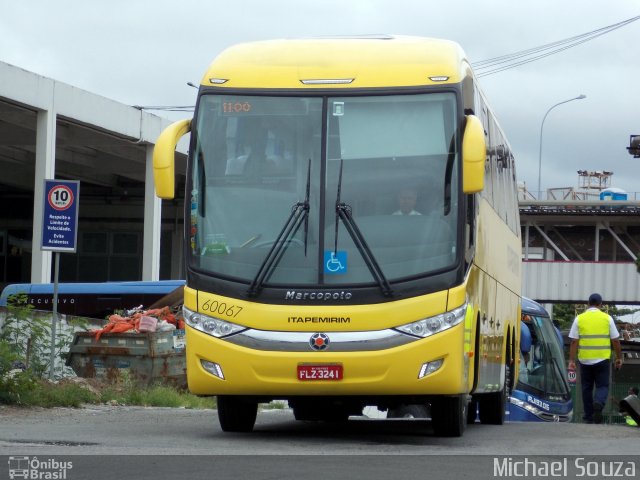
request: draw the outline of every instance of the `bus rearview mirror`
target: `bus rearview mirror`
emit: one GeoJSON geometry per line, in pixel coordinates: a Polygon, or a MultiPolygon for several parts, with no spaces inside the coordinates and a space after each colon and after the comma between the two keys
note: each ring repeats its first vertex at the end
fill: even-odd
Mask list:
{"type": "Polygon", "coordinates": [[[173,199],[175,194],[175,150],[179,139],[191,130],[191,120],[186,119],[174,123],[170,125],[160,134],[153,151],[153,165],[154,179],[156,194],[159,198],[166,199],[173,199]]]}
{"type": "Polygon", "coordinates": [[[483,190],[484,186],[484,177],[486,154],[486,144],[483,125],[475,115],[467,115],[462,144],[463,174],[463,190],[465,194],[477,193],[483,190]]]}

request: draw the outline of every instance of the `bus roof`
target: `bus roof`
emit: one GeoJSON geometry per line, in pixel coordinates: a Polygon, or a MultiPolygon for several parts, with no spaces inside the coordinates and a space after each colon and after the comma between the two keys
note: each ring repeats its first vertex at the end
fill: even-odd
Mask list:
{"type": "Polygon", "coordinates": [[[522,305],[522,313],[532,315],[538,316],[549,317],[550,316],[544,307],[538,303],[526,297],[522,297],[521,301],[522,305]]]}
{"type": "MultiPolygon", "coordinates": [[[[160,281],[131,281],[92,283],[59,283],[58,294],[100,294],[104,295],[113,294],[166,294],[185,284],[185,280],[164,280],[160,281]]],[[[5,287],[0,295],[0,306],[6,306],[8,297],[17,294],[26,294],[31,295],[42,294],[53,295],[53,284],[48,283],[46,284],[11,284],[5,287]]]]}
{"type": "Polygon", "coordinates": [[[204,86],[213,86],[227,88],[276,88],[281,89],[352,88],[417,86],[457,83],[461,81],[468,67],[463,51],[456,42],[429,38],[402,36],[376,35],[372,36],[311,38],[292,40],[274,40],[239,44],[226,49],[213,61],[200,83],[204,86]],[[352,81],[348,83],[302,83],[319,80],[352,81]]]}

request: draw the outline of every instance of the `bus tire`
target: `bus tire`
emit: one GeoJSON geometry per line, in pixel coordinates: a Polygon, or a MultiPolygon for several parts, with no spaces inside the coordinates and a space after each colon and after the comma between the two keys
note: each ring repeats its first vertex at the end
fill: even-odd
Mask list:
{"type": "Polygon", "coordinates": [[[467,415],[468,403],[466,395],[449,397],[441,397],[431,402],[431,411],[432,423],[434,431],[437,436],[448,437],[459,437],[463,435],[467,422],[467,415]]]}
{"type": "Polygon", "coordinates": [[[256,402],[246,401],[239,397],[231,396],[217,396],[217,405],[218,417],[221,429],[225,432],[248,432],[252,431],[256,420],[258,406],[256,402]]]}
{"type": "Polygon", "coordinates": [[[386,418],[391,419],[403,418],[412,419],[425,419],[430,417],[429,409],[427,405],[417,404],[404,404],[388,410],[386,418]]]}
{"type": "Polygon", "coordinates": [[[513,379],[511,363],[508,357],[505,366],[505,383],[500,391],[486,394],[479,396],[479,417],[482,424],[500,425],[504,424],[505,418],[505,413],[507,406],[507,400],[512,387],[511,383],[513,379]]]}
{"type": "Polygon", "coordinates": [[[479,414],[480,424],[500,425],[504,424],[506,404],[506,394],[504,386],[500,391],[481,395],[479,397],[479,414]]]}
{"type": "Polygon", "coordinates": [[[504,367],[504,385],[500,391],[486,394],[479,396],[479,412],[480,422],[483,424],[500,425],[504,424],[507,405],[507,401],[513,387],[514,379],[514,356],[515,344],[511,337],[510,332],[507,335],[507,345],[505,362],[504,367]]]}

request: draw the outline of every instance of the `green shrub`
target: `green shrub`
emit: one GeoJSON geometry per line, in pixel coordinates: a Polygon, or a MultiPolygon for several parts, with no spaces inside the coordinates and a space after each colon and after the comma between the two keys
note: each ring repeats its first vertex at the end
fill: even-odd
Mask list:
{"type": "Polygon", "coordinates": [[[23,398],[22,405],[29,406],[37,406],[49,408],[54,407],[79,407],[83,404],[96,402],[97,398],[95,394],[79,385],[63,382],[56,384],[51,383],[45,380],[39,380],[37,384],[36,388],[29,390],[23,398]]]}
{"type": "MultiPolygon", "coordinates": [[[[34,315],[23,294],[11,297],[8,313],[0,331],[0,404],[11,404],[23,406],[62,407],[78,407],[85,403],[100,403],[113,402],[128,405],[197,408],[215,408],[215,398],[199,398],[181,390],[166,386],[156,386],[141,389],[129,376],[126,371],[122,372],[120,380],[112,384],[95,384],[100,393],[93,393],[84,386],[63,380],[55,384],[41,378],[48,372],[50,353],[50,317],[34,315]]],[[[68,339],[61,336],[56,343],[57,356],[69,344],[68,339]]]]}
{"type": "Polygon", "coordinates": [[[145,388],[138,387],[133,383],[125,380],[102,390],[100,398],[101,402],[106,403],[114,402],[123,405],[153,406],[162,407],[200,409],[205,408],[215,408],[215,399],[211,397],[202,398],[194,396],[187,392],[168,386],[158,385],[145,388]]]}
{"type": "MultiPolygon", "coordinates": [[[[4,341],[8,345],[16,360],[20,361],[35,377],[44,378],[50,371],[52,348],[51,327],[53,318],[51,313],[35,311],[33,305],[28,303],[28,298],[26,294],[16,294],[8,297],[5,317],[0,329],[0,341],[4,341]]],[[[66,321],[57,322],[57,329],[53,355],[56,360],[54,375],[59,379],[70,372],[70,368],[63,366],[59,360],[64,357],[73,339],[73,332],[78,329],[86,329],[88,324],[85,318],[65,316],[66,321]]]]}
{"type": "Polygon", "coordinates": [[[13,368],[15,363],[19,361],[19,356],[14,347],[10,342],[0,338],[0,403],[5,404],[19,404],[23,402],[25,397],[29,395],[30,391],[34,389],[36,382],[30,372],[21,371],[13,368]]]}

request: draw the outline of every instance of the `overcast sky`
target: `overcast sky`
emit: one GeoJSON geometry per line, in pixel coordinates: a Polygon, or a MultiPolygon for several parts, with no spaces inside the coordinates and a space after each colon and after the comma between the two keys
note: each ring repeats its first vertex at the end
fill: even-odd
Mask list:
{"type": "MultiPolygon", "coordinates": [[[[0,60],[130,105],[193,105],[196,93],[186,82],[198,83],[211,60],[229,45],[254,40],[322,35],[382,33],[438,37],[460,42],[471,62],[475,62],[575,36],[640,15],[640,3],[636,0],[535,0],[449,0],[443,3],[426,0],[326,0],[317,3],[301,0],[180,0],[0,0],[0,60]]],[[[633,192],[640,191],[640,161],[627,153],[630,134],[640,134],[640,102],[638,48],[640,41],[640,20],[579,46],[514,69],[481,78],[481,84],[516,155],[518,177],[532,192],[537,189],[540,128],[544,114],[553,104],[584,94],[587,98],[553,108],[544,125],[542,159],[542,188],[578,186],[577,170],[608,170],[614,172],[612,185],[633,192]]]]}

